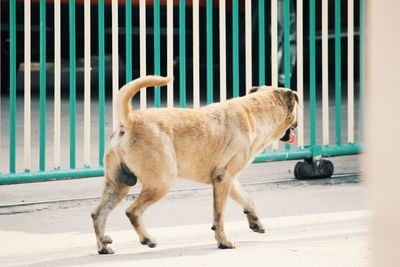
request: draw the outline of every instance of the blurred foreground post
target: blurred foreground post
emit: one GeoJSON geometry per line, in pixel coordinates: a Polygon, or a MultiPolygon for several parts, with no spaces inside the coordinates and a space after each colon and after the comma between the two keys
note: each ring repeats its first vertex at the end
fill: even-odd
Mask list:
{"type": "Polygon", "coordinates": [[[400,175],[398,151],[400,147],[400,138],[396,137],[400,130],[400,92],[399,88],[400,84],[399,66],[400,58],[399,44],[400,40],[400,32],[394,28],[400,24],[400,0],[388,0],[386,1],[367,1],[366,27],[366,103],[365,107],[366,115],[366,139],[365,172],[370,188],[370,199],[374,213],[373,220],[373,235],[371,240],[373,249],[372,256],[372,266],[379,267],[400,266],[399,242],[400,238],[400,175]]]}

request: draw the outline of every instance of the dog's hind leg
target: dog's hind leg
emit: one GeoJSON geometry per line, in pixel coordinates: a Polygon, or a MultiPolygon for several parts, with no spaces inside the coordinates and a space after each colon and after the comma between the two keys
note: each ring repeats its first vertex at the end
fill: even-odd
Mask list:
{"type": "Polygon", "coordinates": [[[106,222],[108,216],[111,210],[115,208],[129,192],[130,187],[117,181],[118,180],[117,176],[119,171],[119,163],[113,153],[108,153],[106,156],[105,179],[105,184],[100,202],[96,209],[91,213],[94,229],[96,235],[98,252],[100,254],[112,254],[114,253],[113,249],[108,245],[112,243],[112,239],[108,236],[104,235],[106,222]]]}
{"type": "Polygon", "coordinates": [[[253,203],[249,196],[243,187],[235,177],[232,184],[232,188],[230,192],[230,197],[241,205],[243,208],[248,220],[250,229],[251,229],[255,232],[260,233],[265,233],[265,229],[263,225],[256,214],[256,211],[253,203]]]}
{"type": "Polygon", "coordinates": [[[147,186],[149,185],[143,185],[143,189],[139,195],[131,206],[127,208],[126,213],[127,217],[129,218],[131,223],[138,235],[140,239],[141,244],[146,245],[151,248],[156,247],[157,243],[147,232],[145,228],[143,223],[142,216],[146,209],[151,205],[157,202],[169,192],[170,183],[161,181],[161,178],[157,183],[157,185],[147,186]]]}
{"type": "Polygon", "coordinates": [[[111,210],[113,210],[121,201],[125,197],[129,191],[129,187],[125,185],[119,184],[110,184],[106,183],[100,203],[97,207],[92,213],[93,224],[96,236],[97,242],[98,254],[113,254],[114,252],[112,248],[108,244],[112,244],[112,239],[108,236],[104,235],[106,222],[108,216],[111,210]]]}

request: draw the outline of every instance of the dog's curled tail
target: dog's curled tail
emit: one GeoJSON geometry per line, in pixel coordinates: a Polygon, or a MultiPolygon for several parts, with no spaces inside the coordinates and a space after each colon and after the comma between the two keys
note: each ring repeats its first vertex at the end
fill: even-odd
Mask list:
{"type": "Polygon", "coordinates": [[[119,91],[117,97],[117,116],[120,123],[124,126],[129,125],[130,118],[132,118],[133,112],[132,106],[130,102],[131,98],[138,92],[139,92],[141,88],[159,86],[163,86],[167,84],[174,79],[171,77],[153,76],[149,75],[149,76],[142,77],[134,80],[124,85],[119,91]]]}

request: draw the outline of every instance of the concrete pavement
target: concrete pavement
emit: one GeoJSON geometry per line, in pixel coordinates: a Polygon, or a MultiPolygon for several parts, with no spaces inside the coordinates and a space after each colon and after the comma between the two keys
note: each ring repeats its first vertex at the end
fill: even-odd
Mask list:
{"type": "Polygon", "coordinates": [[[369,255],[369,250],[366,245],[369,228],[366,222],[370,216],[369,211],[359,210],[358,211],[325,213],[264,219],[269,224],[269,231],[267,235],[252,234],[247,227],[247,222],[243,221],[226,222],[226,230],[239,244],[238,249],[228,250],[217,249],[208,224],[200,224],[184,226],[154,228],[149,230],[158,238],[159,247],[150,249],[131,241],[135,238],[132,230],[112,231],[117,255],[97,255],[93,248],[94,240],[92,233],[67,232],[47,234],[12,232],[0,232],[3,239],[7,240],[7,246],[3,247],[0,262],[2,266],[118,266],[264,266],[326,266],[348,266],[355,267],[368,265],[369,255]]]}

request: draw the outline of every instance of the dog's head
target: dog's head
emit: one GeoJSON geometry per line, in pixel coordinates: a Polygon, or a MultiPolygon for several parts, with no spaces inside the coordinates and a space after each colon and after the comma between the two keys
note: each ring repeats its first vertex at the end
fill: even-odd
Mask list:
{"type": "Polygon", "coordinates": [[[278,105],[283,107],[285,112],[284,111],[285,116],[283,124],[284,126],[284,133],[280,140],[284,142],[294,143],[295,139],[294,131],[297,126],[297,106],[299,102],[298,96],[296,92],[290,89],[284,88],[278,88],[270,86],[261,86],[259,87],[254,87],[250,88],[249,93],[264,92],[268,91],[272,94],[278,105]]]}
{"type": "Polygon", "coordinates": [[[296,138],[294,131],[297,126],[297,106],[299,102],[298,96],[296,92],[290,89],[282,88],[275,88],[274,91],[274,96],[283,103],[283,104],[287,109],[287,115],[286,119],[284,123],[287,127],[284,134],[280,140],[286,142],[290,144],[295,142],[296,138]]]}

